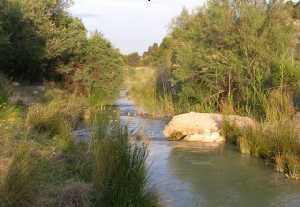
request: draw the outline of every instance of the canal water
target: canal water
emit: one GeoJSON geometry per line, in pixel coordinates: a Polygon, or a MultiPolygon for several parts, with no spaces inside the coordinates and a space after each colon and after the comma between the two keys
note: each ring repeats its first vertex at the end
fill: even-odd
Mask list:
{"type": "Polygon", "coordinates": [[[300,207],[300,182],[286,179],[283,175],[275,172],[261,160],[242,155],[233,148],[229,146],[214,147],[194,142],[167,142],[162,132],[167,122],[166,120],[161,120],[145,118],[137,115],[137,108],[134,103],[129,99],[124,89],[116,103],[120,111],[121,119],[121,123],[127,126],[131,133],[144,133],[149,140],[149,149],[150,153],[148,161],[149,165],[149,179],[151,187],[157,191],[161,201],[166,207],[300,207]]]}

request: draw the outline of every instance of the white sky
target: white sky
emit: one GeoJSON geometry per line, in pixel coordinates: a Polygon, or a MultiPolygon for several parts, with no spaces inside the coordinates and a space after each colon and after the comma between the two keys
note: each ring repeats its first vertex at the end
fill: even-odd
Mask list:
{"type": "Polygon", "coordinates": [[[81,18],[89,31],[97,30],[104,34],[104,36],[112,42],[115,47],[120,48],[123,53],[137,52],[142,52],[155,42],[160,42],[167,33],[172,19],[180,13],[183,7],[190,9],[196,8],[202,5],[205,0],[151,0],[149,3],[148,0],[74,0],[75,4],[70,10],[73,15],[81,18]]]}

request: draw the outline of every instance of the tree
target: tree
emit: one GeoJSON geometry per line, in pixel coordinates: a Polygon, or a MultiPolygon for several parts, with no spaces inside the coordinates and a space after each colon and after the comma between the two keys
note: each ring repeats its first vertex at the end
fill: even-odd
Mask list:
{"type": "Polygon", "coordinates": [[[123,63],[122,58],[118,50],[112,47],[111,43],[104,38],[100,33],[96,32],[91,35],[82,49],[83,53],[79,62],[75,61],[73,64],[65,66],[61,71],[65,75],[70,77],[71,83],[74,83],[77,91],[94,97],[98,101],[102,103],[109,102],[115,98],[118,94],[122,80],[122,71],[123,63]]]}
{"type": "Polygon", "coordinates": [[[140,65],[141,63],[141,59],[140,55],[136,52],[134,53],[132,53],[126,56],[125,57],[126,62],[129,66],[136,67],[140,65]]]}
{"type": "Polygon", "coordinates": [[[297,91],[300,82],[299,69],[299,63],[293,58],[296,45],[293,25],[292,12],[283,2],[258,3],[254,1],[234,1],[210,0],[206,8],[202,8],[191,14],[184,10],[180,16],[173,22],[170,34],[151,57],[158,57],[158,60],[152,61],[159,65],[160,70],[164,70],[170,73],[169,80],[171,86],[176,86],[177,90],[172,90],[174,100],[178,102],[187,101],[191,105],[208,103],[216,110],[220,110],[222,103],[231,102],[237,108],[246,111],[257,111],[262,114],[264,97],[271,88],[285,87],[286,90],[297,91]]]}
{"type": "Polygon", "coordinates": [[[4,0],[0,2],[0,71],[14,79],[33,82],[47,80],[52,80],[59,81],[72,91],[76,91],[85,95],[97,96],[103,100],[111,100],[118,92],[122,78],[122,71],[121,69],[123,62],[119,51],[113,48],[111,44],[101,34],[96,32],[88,38],[86,30],[80,19],[71,16],[66,10],[71,2],[68,0],[4,0]]]}
{"type": "Polygon", "coordinates": [[[47,0],[43,1],[35,0],[3,0],[0,4],[0,21],[4,31],[8,34],[9,45],[1,48],[0,66],[3,72],[16,79],[35,81],[40,81],[45,78],[52,78],[57,74],[56,69],[59,65],[67,63],[73,57],[80,54],[80,49],[86,39],[86,31],[83,25],[79,19],[71,17],[65,10],[69,4],[69,1],[63,0],[47,0]]]}
{"type": "Polygon", "coordinates": [[[36,28],[32,23],[32,21],[24,16],[22,9],[22,3],[18,1],[11,1],[3,0],[0,4],[0,22],[2,22],[2,27],[4,31],[8,34],[9,45],[0,48],[0,69],[4,72],[11,76],[31,79],[33,73],[36,76],[40,77],[41,73],[40,74],[39,67],[44,51],[45,43],[42,37],[37,33],[36,28]]]}

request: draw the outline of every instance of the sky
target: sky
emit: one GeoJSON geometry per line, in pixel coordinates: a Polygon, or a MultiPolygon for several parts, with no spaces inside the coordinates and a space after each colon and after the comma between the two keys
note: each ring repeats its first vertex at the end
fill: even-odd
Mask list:
{"type": "Polygon", "coordinates": [[[151,0],[150,2],[147,0],[74,0],[74,5],[69,9],[74,16],[81,18],[88,31],[95,31],[96,30],[102,33],[105,37],[111,41],[114,46],[120,49],[123,53],[127,54],[133,52],[143,53],[151,45],[155,42],[160,43],[163,37],[167,35],[169,26],[173,18],[181,13],[183,6],[190,10],[203,5],[205,0],[151,0]]]}

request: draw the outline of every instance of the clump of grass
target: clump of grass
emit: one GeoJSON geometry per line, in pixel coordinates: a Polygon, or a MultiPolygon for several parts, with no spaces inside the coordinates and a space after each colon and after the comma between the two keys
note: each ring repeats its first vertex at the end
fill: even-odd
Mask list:
{"type": "Polygon", "coordinates": [[[225,138],[226,136],[226,141],[231,144],[237,145],[241,136],[241,130],[237,127],[229,122],[228,120],[224,119],[222,126],[222,134],[225,138]]]}
{"type": "Polygon", "coordinates": [[[263,106],[265,114],[265,122],[274,123],[278,123],[286,121],[292,120],[293,117],[295,113],[295,109],[293,103],[293,102],[290,96],[287,91],[282,91],[283,89],[281,90],[274,90],[269,93],[265,98],[263,102],[263,106]]]}
{"type": "Polygon", "coordinates": [[[12,146],[11,143],[12,145],[13,140],[21,134],[23,130],[23,119],[21,115],[21,113],[19,109],[13,106],[10,106],[6,104],[2,104],[4,105],[0,105],[0,156],[6,154],[12,146]]]}
{"type": "Polygon", "coordinates": [[[263,127],[263,131],[258,131],[262,136],[260,141],[260,145],[258,153],[260,157],[266,158],[275,163],[276,169],[281,172],[284,172],[287,176],[295,178],[300,178],[300,168],[299,170],[300,164],[300,150],[299,135],[295,128],[295,124],[292,120],[288,121],[276,123],[272,125],[268,125],[263,127]]]}
{"type": "MultiPolygon", "coordinates": [[[[39,150],[43,157],[40,161],[40,165],[42,166],[43,174],[45,174],[44,178],[45,182],[55,184],[61,183],[68,179],[72,179],[84,181],[91,181],[91,157],[88,148],[88,143],[84,143],[76,141],[75,137],[73,136],[72,129],[67,121],[62,121],[56,135],[52,139],[45,142],[37,142],[41,144],[37,146],[42,145],[40,150],[39,150]]],[[[36,139],[33,139],[33,143],[37,141],[36,139]]]]}
{"type": "MultiPolygon", "coordinates": [[[[129,143],[128,136],[126,129],[121,128],[117,122],[112,122],[111,124],[107,123],[107,127],[98,128],[93,138],[93,143],[92,150],[95,162],[93,181],[94,191],[93,202],[95,206],[116,206],[129,207],[157,206],[156,200],[154,194],[147,190],[147,175],[145,163],[148,154],[146,146],[142,143],[129,143]]],[[[95,125],[102,126],[109,119],[104,118],[97,121],[95,125]]]]}
{"type": "Polygon", "coordinates": [[[37,176],[37,172],[36,159],[32,155],[28,147],[23,145],[18,151],[14,157],[12,162],[6,174],[1,181],[0,190],[0,199],[1,207],[21,207],[19,206],[27,207],[31,206],[34,202],[38,187],[37,176]]]}
{"type": "Polygon", "coordinates": [[[90,200],[89,195],[91,190],[91,186],[85,183],[79,182],[72,182],[65,184],[60,195],[58,199],[58,207],[90,207],[90,200]]]}
{"type": "Polygon", "coordinates": [[[49,104],[35,104],[29,108],[25,122],[25,125],[29,133],[35,132],[40,133],[47,133],[51,136],[58,134],[61,126],[62,122],[66,122],[73,129],[75,128],[83,121],[85,108],[84,103],[77,99],[73,97],[66,99],[56,99],[52,100],[49,104]]]}
{"type": "MultiPolygon", "coordinates": [[[[14,156],[8,169],[0,171],[5,173],[0,184],[0,206],[9,207],[54,205],[59,206],[129,206],[156,206],[156,198],[153,193],[147,190],[147,175],[145,163],[147,152],[146,146],[142,143],[129,143],[127,131],[121,128],[114,113],[105,110],[98,116],[93,115],[102,108],[97,106],[90,109],[89,124],[93,123],[93,139],[91,143],[79,143],[75,141],[72,132],[81,120],[86,109],[84,103],[76,104],[76,98],[55,98],[47,104],[36,104],[28,108],[24,126],[32,139],[10,139],[18,145],[25,143],[27,147],[16,152],[10,151],[9,156],[14,156]],[[68,185],[67,180],[72,180],[72,184],[68,185]],[[58,192],[62,192],[61,196],[57,199],[58,192]],[[88,191],[85,187],[89,186],[88,191]],[[93,183],[91,185],[85,183],[93,183]]],[[[7,111],[0,111],[1,120],[12,119],[14,113],[17,118],[21,117],[15,110],[7,111]]]]}
{"type": "Polygon", "coordinates": [[[52,106],[45,106],[41,104],[37,104],[30,107],[26,118],[25,125],[29,133],[29,134],[38,133],[49,133],[49,136],[53,136],[58,133],[58,129],[60,126],[62,118],[56,107],[52,106]]]}
{"type": "Polygon", "coordinates": [[[299,179],[300,177],[300,144],[299,133],[296,129],[296,124],[292,117],[294,110],[291,103],[289,101],[289,97],[284,93],[282,93],[275,91],[270,93],[270,94],[264,105],[266,114],[265,120],[261,121],[261,123],[252,128],[238,129],[236,126],[232,125],[225,121],[223,125],[223,133],[228,142],[238,146],[242,153],[262,158],[274,164],[276,170],[283,173],[289,177],[299,179]]]}
{"type": "Polygon", "coordinates": [[[285,122],[286,123],[282,124],[265,125],[263,122],[261,125],[254,128],[249,128],[241,130],[236,127],[232,125],[227,126],[223,127],[223,131],[226,138],[228,142],[235,145],[239,148],[240,152],[244,154],[248,154],[254,156],[267,160],[274,164],[276,170],[285,174],[290,177],[295,178],[300,178],[300,149],[299,136],[295,129],[293,124],[285,122]]]}
{"type": "Polygon", "coordinates": [[[89,182],[91,180],[92,162],[92,158],[90,153],[88,149],[88,144],[86,143],[75,143],[74,139],[71,134],[71,131],[62,132],[62,133],[56,137],[59,143],[57,147],[60,151],[61,158],[63,159],[63,167],[66,175],[71,178],[89,182]]]}

